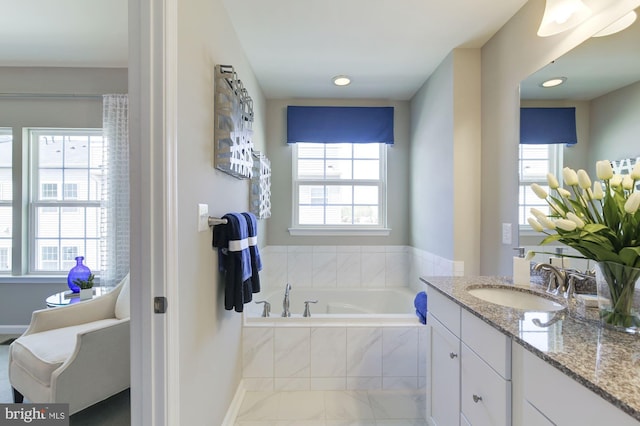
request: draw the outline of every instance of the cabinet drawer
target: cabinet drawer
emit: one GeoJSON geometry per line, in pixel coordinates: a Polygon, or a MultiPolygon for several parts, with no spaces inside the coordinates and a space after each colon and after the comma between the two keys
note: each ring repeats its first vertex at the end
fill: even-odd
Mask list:
{"type": "Polygon", "coordinates": [[[492,426],[511,425],[511,382],[505,379],[498,374],[463,343],[462,348],[462,364],[461,411],[472,426],[492,426]]]}
{"type": "Polygon", "coordinates": [[[434,316],[457,337],[460,337],[460,315],[461,309],[459,305],[449,299],[431,286],[427,286],[428,298],[428,303],[427,307],[430,314],[434,316]]]}
{"type": "Polygon", "coordinates": [[[557,426],[548,419],[528,401],[525,400],[523,404],[523,426],[557,426]]]}
{"type": "Polygon", "coordinates": [[[505,379],[511,380],[511,343],[510,338],[495,329],[466,310],[462,310],[462,332],[461,337],[465,344],[474,351],[497,372],[505,379]]]}

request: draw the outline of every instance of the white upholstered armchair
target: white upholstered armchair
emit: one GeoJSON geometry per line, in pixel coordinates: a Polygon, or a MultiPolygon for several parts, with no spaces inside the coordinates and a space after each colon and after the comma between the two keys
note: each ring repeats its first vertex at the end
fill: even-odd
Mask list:
{"type": "Polygon", "coordinates": [[[130,387],[129,274],[110,292],[94,299],[63,307],[33,311],[31,322],[26,332],[11,344],[9,355],[9,378],[14,394],[14,402],[21,403],[25,396],[30,402],[43,403],[69,403],[69,415],[77,412],[130,387]]]}

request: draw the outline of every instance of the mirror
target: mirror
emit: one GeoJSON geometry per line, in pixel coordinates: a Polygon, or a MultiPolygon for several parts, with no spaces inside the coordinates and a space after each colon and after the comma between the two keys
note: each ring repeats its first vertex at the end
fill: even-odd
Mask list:
{"type": "MultiPolygon", "coordinates": [[[[521,82],[521,107],[575,107],[578,143],[570,147],[562,145],[558,148],[562,166],[585,170],[595,180],[595,162],[602,159],[617,160],[640,157],[640,144],[638,138],[640,130],[640,28],[640,18],[629,27],[618,33],[603,37],[592,37],[521,82]],[[561,85],[551,88],[542,88],[541,83],[553,77],[565,77],[566,81],[561,85]]],[[[539,244],[542,235],[522,226],[519,233],[519,246],[531,249],[539,244]]],[[[553,252],[555,247],[546,246],[538,250],[553,252]]],[[[521,212],[521,223],[523,214],[525,223],[530,212],[521,212]]],[[[548,261],[548,255],[535,261],[548,261]]],[[[640,16],[640,7],[636,11],[640,16]]]]}

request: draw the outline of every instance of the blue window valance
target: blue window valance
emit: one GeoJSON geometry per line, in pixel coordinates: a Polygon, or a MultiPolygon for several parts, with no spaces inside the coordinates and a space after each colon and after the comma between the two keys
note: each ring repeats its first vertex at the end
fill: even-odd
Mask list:
{"type": "Polygon", "coordinates": [[[394,107],[345,107],[323,106],[287,106],[287,143],[307,142],[328,143],[379,143],[394,144],[394,107]]]}
{"type": "Polygon", "coordinates": [[[528,107],[520,109],[520,144],[567,144],[572,145],[577,143],[576,124],[575,107],[539,108],[528,107]]]}

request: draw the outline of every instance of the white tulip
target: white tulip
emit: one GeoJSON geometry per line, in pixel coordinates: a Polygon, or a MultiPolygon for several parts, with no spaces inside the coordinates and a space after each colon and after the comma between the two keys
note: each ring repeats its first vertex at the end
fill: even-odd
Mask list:
{"type": "Polygon", "coordinates": [[[551,173],[547,173],[547,181],[550,188],[551,189],[556,189],[559,187],[559,183],[556,177],[551,173]]]}
{"type": "Polygon", "coordinates": [[[637,161],[630,175],[632,179],[636,180],[640,180],[640,160],[638,163],[637,161]]]}
{"type": "Polygon", "coordinates": [[[596,172],[598,179],[604,180],[608,180],[612,178],[613,174],[613,170],[610,161],[606,160],[602,160],[597,162],[596,163],[596,172]]]}
{"type": "Polygon", "coordinates": [[[593,193],[591,189],[592,188],[585,188],[587,189],[583,189],[583,198],[588,199],[586,200],[593,199],[593,193]]]}
{"type": "Polygon", "coordinates": [[[582,189],[590,188],[591,186],[591,180],[588,174],[585,170],[581,169],[577,171],[577,176],[579,184],[582,189]]]}
{"type": "Polygon", "coordinates": [[[525,258],[527,260],[533,260],[536,254],[535,251],[533,251],[529,250],[525,258]]]}
{"type": "Polygon", "coordinates": [[[575,214],[571,212],[569,212],[566,217],[569,221],[570,220],[575,223],[577,228],[580,229],[581,229],[585,226],[585,222],[581,219],[575,214]]]}
{"type": "Polygon", "coordinates": [[[534,183],[530,185],[530,186],[534,193],[541,199],[546,199],[548,195],[545,189],[538,184],[534,183]]]}
{"type": "Polygon", "coordinates": [[[622,180],[622,185],[623,189],[627,190],[631,190],[633,187],[634,182],[630,175],[624,175],[623,179],[622,180]]]}
{"type": "Polygon", "coordinates": [[[560,219],[556,220],[555,225],[560,229],[567,231],[574,231],[577,227],[576,223],[570,220],[566,219],[560,219]]]}
{"type": "Polygon", "coordinates": [[[625,201],[624,210],[629,214],[635,214],[638,210],[640,207],[640,192],[633,192],[628,198],[626,202],[625,201]]]}
{"type": "Polygon", "coordinates": [[[528,220],[528,222],[534,231],[538,232],[542,232],[543,230],[543,226],[534,218],[530,217],[526,220],[528,220]]]}
{"type": "Polygon", "coordinates": [[[554,230],[556,227],[556,226],[555,222],[546,217],[540,217],[538,218],[537,218],[541,225],[550,230],[554,230]]]}
{"type": "Polygon", "coordinates": [[[594,182],[592,194],[594,200],[601,200],[604,198],[604,194],[602,186],[603,185],[599,182],[594,182]]]}
{"type": "Polygon", "coordinates": [[[568,199],[571,197],[571,193],[567,190],[563,188],[558,188],[558,192],[562,198],[568,199]]]}
{"type": "Polygon", "coordinates": [[[578,177],[576,171],[568,167],[563,168],[563,178],[565,183],[570,186],[573,186],[578,184],[578,177]]]}
{"type": "Polygon", "coordinates": [[[530,213],[538,219],[542,218],[546,218],[547,216],[545,213],[535,208],[531,208],[530,211],[530,213]]]}
{"type": "Polygon", "coordinates": [[[622,182],[622,176],[618,174],[616,174],[610,179],[610,183],[611,187],[616,188],[620,186],[622,182]]]}

